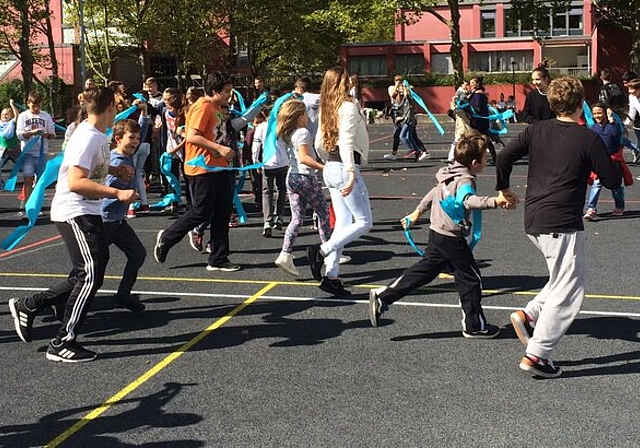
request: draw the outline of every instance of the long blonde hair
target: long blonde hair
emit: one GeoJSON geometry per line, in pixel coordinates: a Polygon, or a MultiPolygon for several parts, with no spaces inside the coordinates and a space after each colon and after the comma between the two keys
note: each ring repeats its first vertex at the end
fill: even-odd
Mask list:
{"type": "Polygon", "coordinates": [[[277,115],[277,119],[276,134],[278,138],[285,141],[289,141],[292,134],[298,126],[299,118],[306,113],[306,107],[303,101],[293,99],[283,103],[280,108],[277,115]]]}
{"type": "Polygon", "coordinates": [[[349,101],[349,76],[347,72],[344,68],[338,66],[330,69],[325,73],[321,88],[320,99],[320,130],[325,149],[329,152],[334,151],[337,143],[339,134],[338,123],[338,110],[344,101],[349,101]]]}

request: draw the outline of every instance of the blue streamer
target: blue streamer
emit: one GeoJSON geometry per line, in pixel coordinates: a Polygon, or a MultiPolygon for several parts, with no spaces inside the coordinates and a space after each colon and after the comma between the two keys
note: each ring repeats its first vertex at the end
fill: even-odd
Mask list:
{"type": "Polygon", "coordinates": [[[404,85],[410,93],[414,101],[423,109],[424,109],[427,114],[441,135],[444,135],[445,131],[437,119],[429,110],[420,96],[414,91],[405,79],[404,85]]]}
{"type": "Polygon", "coordinates": [[[172,156],[169,153],[165,152],[160,155],[160,170],[167,180],[174,191],[164,196],[162,200],[154,204],[151,204],[150,207],[155,209],[159,208],[163,208],[173,203],[180,203],[181,199],[181,186],[179,181],[171,171],[173,160],[172,156]]]}
{"type": "MultiPolygon", "coordinates": [[[[474,195],[476,194],[475,190],[471,184],[465,184],[458,188],[455,197],[449,196],[440,202],[441,207],[445,212],[457,225],[461,225],[464,221],[465,210],[464,205],[464,199],[469,195],[474,195]]],[[[473,210],[472,214],[473,216],[473,230],[471,242],[468,245],[472,251],[481,238],[482,224],[482,215],[480,210],[473,210]]]]}
{"type": "Polygon", "coordinates": [[[588,127],[591,128],[595,123],[591,110],[586,100],[583,100],[583,114],[588,127]]]}
{"type": "Polygon", "coordinates": [[[410,245],[414,250],[417,253],[421,256],[424,256],[424,251],[417,247],[409,229],[411,225],[412,224],[410,219],[405,217],[406,221],[406,228],[405,226],[404,233],[406,238],[410,245]]]}
{"type": "Polygon", "coordinates": [[[240,110],[243,115],[246,111],[246,107],[244,99],[240,92],[238,90],[234,89],[233,91],[237,97],[238,98],[238,102],[240,106],[240,110]]]}
{"type": "Polygon", "coordinates": [[[268,161],[275,156],[277,149],[277,139],[276,132],[278,111],[282,104],[290,99],[293,95],[291,92],[278,98],[275,102],[268,119],[267,128],[263,148],[263,161],[268,161]]]}
{"type": "MultiPolygon", "coordinates": [[[[10,173],[8,178],[4,186],[4,191],[14,191],[16,186],[17,180],[18,175],[22,167],[26,154],[34,147],[37,142],[41,142],[42,145],[44,144],[42,136],[38,135],[28,141],[25,145],[13,168],[10,173]]],[[[41,152],[42,152],[42,146],[41,145],[41,152]]],[[[40,160],[39,165],[40,167],[40,160]]]]}
{"type": "Polygon", "coordinates": [[[243,205],[240,199],[239,195],[241,192],[245,182],[246,176],[243,171],[240,176],[235,186],[234,193],[233,201],[240,224],[245,224],[247,219],[246,213],[244,210],[243,205]]]}
{"type": "Polygon", "coordinates": [[[37,220],[39,212],[41,211],[45,195],[45,190],[57,180],[59,170],[63,160],[64,155],[61,153],[47,162],[43,173],[38,179],[30,196],[25,205],[25,213],[29,220],[28,224],[17,228],[7,237],[0,243],[0,248],[6,250],[10,250],[14,248],[34,226],[37,220]]]}

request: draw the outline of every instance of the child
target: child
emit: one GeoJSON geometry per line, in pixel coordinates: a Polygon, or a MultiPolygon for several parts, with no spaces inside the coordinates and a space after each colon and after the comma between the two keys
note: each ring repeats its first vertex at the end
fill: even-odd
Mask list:
{"type": "Polygon", "coordinates": [[[315,170],[322,170],[324,165],[318,162],[310,132],[306,128],[309,120],[304,102],[297,100],[291,100],[284,103],[279,111],[276,134],[279,139],[285,142],[290,161],[290,166],[286,182],[292,217],[286,230],[281,253],[274,262],[284,272],[298,277],[299,273],[293,262],[292,252],[293,244],[304,221],[304,214],[308,203],[317,215],[319,220],[319,234],[323,243],[329,239],[330,235],[329,212],[327,202],[322,192],[321,186],[315,174],[315,170]]]}
{"type": "MultiPolygon", "coordinates": [[[[122,278],[113,302],[114,307],[125,308],[135,312],[143,311],[145,307],[136,297],[131,295],[131,291],[137,278],[138,272],[146,257],[146,250],[134,231],[125,220],[129,204],[111,198],[103,199],[101,208],[103,223],[103,231],[106,247],[114,243],[126,256],[127,260],[122,278]]],[[[111,151],[110,166],[117,168],[121,166],[131,167],[131,175],[125,175],[124,179],[111,174],[107,177],[105,185],[122,190],[136,190],[138,179],[135,175],[135,170],[132,157],[138,147],[140,140],[141,127],[136,121],[129,119],[117,121],[113,129],[113,139],[116,147],[111,151]]]]}
{"type": "MultiPolygon", "coordinates": [[[[622,156],[621,133],[621,127],[614,119],[612,110],[607,108],[604,103],[596,102],[592,107],[592,113],[595,123],[589,128],[597,133],[605,144],[608,152],[614,162],[616,169],[621,177],[626,164],[622,156]]],[[[587,221],[595,221],[598,219],[597,214],[597,203],[602,187],[600,180],[595,176],[589,195],[586,212],[583,218],[587,221]]],[[[624,185],[617,189],[612,191],[615,207],[611,216],[623,216],[625,206],[624,195],[624,185]]],[[[592,173],[592,177],[597,175],[592,173]]]]}
{"type": "Polygon", "coordinates": [[[0,117],[0,189],[4,183],[1,171],[6,162],[10,159],[15,163],[20,154],[16,132],[16,124],[17,112],[13,100],[10,100],[10,106],[1,110],[0,117]]]}
{"type": "MultiPolygon", "coordinates": [[[[28,151],[24,156],[22,167],[24,182],[24,204],[29,198],[33,189],[34,177],[40,167],[44,168],[45,159],[48,151],[48,145],[47,140],[55,138],[55,126],[52,118],[48,113],[41,110],[43,99],[41,92],[33,91],[29,93],[27,104],[28,109],[20,114],[17,121],[17,137],[22,142],[21,147],[23,152],[31,139],[37,136],[41,136],[44,141],[42,146],[37,143],[30,145],[28,151]]],[[[23,215],[22,211],[18,214],[23,215]]]]}
{"type": "Polygon", "coordinates": [[[378,326],[381,315],[390,305],[417,288],[430,282],[448,265],[453,266],[455,277],[455,286],[459,293],[463,316],[463,329],[462,333],[465,338],[494,338],[499,334],[500,328],[487,323],[481,305],[482,288],[480,271],[465,238],[470,233],[469,210],[479,210],[499,207],[514,208],[504,197],[482,197],[475,194],[476,175],[486,167],[488,138],[477,131],[472,130],[465,133],[458,142],[455,151],[455,161],[453,165],[441,168],[435,176],[439,184],[429,191],[414,211],[400,220],[406,229],[422,215],[426,210],[431,209],[429,242],[422,259],[404,272],[401,276],[386,287],[370,290],[369,307],[369,316],[373,327],[378,326]],[[446,204],[456,197],[455,204],[462,208],[462,215],[457,219],[448,215],[446,204]],[[464,197],[459,193],[467,191],[464,197]]]}

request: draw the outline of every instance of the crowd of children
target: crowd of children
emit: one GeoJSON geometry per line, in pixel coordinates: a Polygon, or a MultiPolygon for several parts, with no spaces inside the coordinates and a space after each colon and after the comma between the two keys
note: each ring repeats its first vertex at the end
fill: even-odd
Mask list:
{"type": "MultiPolygon", "coordinates": [[[[191,86],[185,95],[176,87],[160,92],[155,78],[146,79],[143,90],[132,96],[124,84],[112,81],[109,88],[90,86],[79,98],[81,102],[67,136],[68,142],[51,212],[75,267],[67,280],[45,292],[23,299],[11,299],[9,306],[21,340],[30,341],[34,315],[47,306],[57,306],[62,327],[47,350],[47,359],[68,362],[90,361],[97,355],[77,344],[75,331],[102,282],[111,244],[123,251],[127,260],[113,305],[141,313],[146,307],[131,291],[148,252],[127,221],[154,208],[180,216],[168,227],[158,233],[153,251],[154,260],[164,264],[170,250],[187,235],[194,250],[204,251],[204,231],[210,226],[207,270],[233,272],[242,268],[230,260],[229,236],[238,172],[243,164],[259,164],[251,173],[255,195],[261,195],[264,237],[284,227],[285,200],[288,195],[292,215],[275,266],[293,276],[300,275],[293,258],[294,243],[304,219],[308,204],[316,213],[321,244],[306,248],[311,272],[323,291],[340,297],[351,294],[337,274],[343,246],[369,231],[373,225],[368,193],[359,169],[368,160],[369,140],[360,102],[347,93],[359,91],[344,69],[338,67],[326,71],[320,95],[309,93],[310,79],[299,79],[293,96],[268,118],[273,98],[243,114],[230,75],[215,72],[206,79],[203,90],[191,86]],[[158,205],[148,203],[147,189],[162,173],[164,198],[158,205]],[[331,231],[328,205],[317,174],[322,173],[335,213],[335,228],[331,231]],[[99,241],[86,242],[96,227],[103,227],[99,241]],[[271,126],[276,138],[275,148],[266,151],[271,126]],[[113,123],[116,112],[123,113],[130,108],[131,116],[113,123]],[[107,128],[112,134],[109,158],[107,128]],[[180,207],[183,195],[188,205],[180,207]]],[[[519,367],[542,377],[556,377],[562,372],[550,359],[551,352],[575,317],[584,296],[584,220],[597,220],[597,202],[602,186],[611,189],[615,203],[613,217],[624,214],[624,186],[633,183],[622,154],[623,120],[604,104],[594,103],[591,132],[579,125],[584,94],[580,83],[568,77],[550,81],[545,71],[534,71],[535,94],[549,98],[548,119],[532,119],[529,127],[496,156],[481,110],[487,106],[481,78],[460,86],[452,105],[457,126],[448,166],[437,171],[435,184],[413,212],[400,220],[406,230],[430,209],[429,244],[421,259],[385,287],[370,291],[369,318],[375,328],[391,304],[444,271],[453,272],[462,310],[462,336],[473,339],[496,337],[501,329],[488,323],[481,306],[481,275],[471,250],[480,235],[481,210],[497,208],[514,209],[520,199],[508,189],[511,167],[518,158],[531,155],[524,224],[529,237],[547,259],[555,259],[560,275],[576,275],[580,281],[569,290],[555,276],[526,308],[510,315],[519,338],[527,347],[519,367]],[[487,166],[487,150],[497,166],[497,197],[480,196],[476,190],[476,176],[487,166]],[[551,164],[566,164],[565,175],[575,188],[554,190],[538,182],[551,164]],[[576,264],[568,267],[551,236],[576,247],[576,264]],[[559,155],[573,148],[582,151],[581,164],[570,163],[559,155]],[[585,170],[593,170],[591,191],[584,216],[585,170]],[[547,135],[565,135],[561,146],[547,144],[547,135]],[[477,112],[469,117],[464,109],[470,106],[477,112]]],[[[56,136],[52,118],[42,110],[42,96],[34,92],[28,95],[27,110],[19,114],[11,108],[2,109],[0,128],[2,162],[17,159],[14,151],[19,139],[23,145],[22,167],[26,199],[47,155],[46,140],[56,136]]],[[[392,92],[402,112],[399,136],[417,156],[425,153],[414,139],[411,97],[399,79],[392,92]]],[[[640,80],[629,81],[629,95],[640,96],[640,80]]],[[[536,96],[537,107],[529,106],[530,111],[544,109],[536,96]]],[[[501,110],[509,107],[501,97],[501,110]]]]}

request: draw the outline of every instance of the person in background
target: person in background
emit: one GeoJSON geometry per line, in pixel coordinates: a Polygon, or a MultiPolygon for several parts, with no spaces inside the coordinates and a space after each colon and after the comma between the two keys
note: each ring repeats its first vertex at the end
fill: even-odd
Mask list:
{"type": "Polygon", "coordinates": [[[523,110],[522,115],[525,122],[530,124],[536,121],[552,119],[556,116],[549,104],[547,97],[547,92],[551,78],[545,62],[532,71],[531,78],[534,89],[527,93],[523,110]]]}

